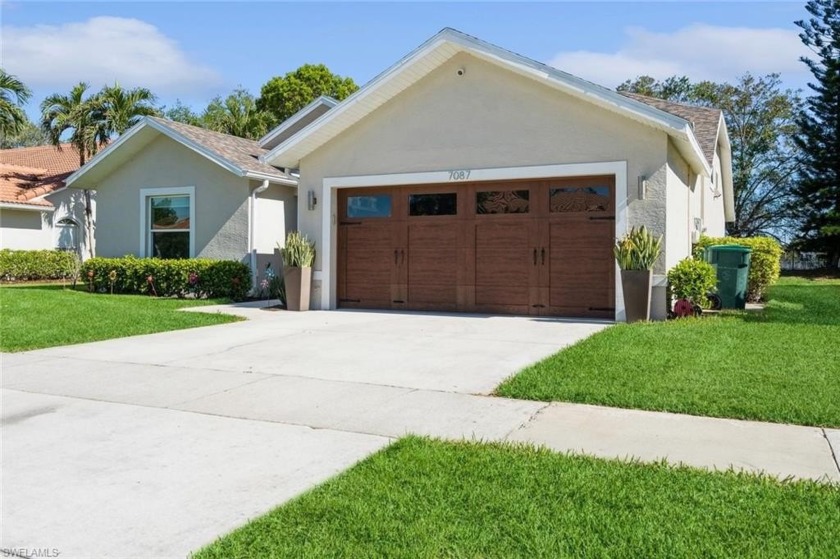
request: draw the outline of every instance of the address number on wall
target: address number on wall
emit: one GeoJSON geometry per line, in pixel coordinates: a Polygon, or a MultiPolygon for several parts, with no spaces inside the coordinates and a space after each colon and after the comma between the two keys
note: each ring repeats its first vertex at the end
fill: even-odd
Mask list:
{"type": "Polygon", "coordinates": [[[468,180],[470,176],[471,172],[470,170],[453,170],[449,172],[449,181],[461,181],[468,180]]]}

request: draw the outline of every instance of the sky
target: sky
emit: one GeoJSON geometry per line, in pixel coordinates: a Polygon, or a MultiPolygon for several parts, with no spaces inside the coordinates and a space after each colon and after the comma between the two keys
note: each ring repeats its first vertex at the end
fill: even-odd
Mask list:
{"type": "Polygon", "coordinates": [[[0,0],[0,65],[32,88],[34,96],[25,109],[35,119],[41,99],[54,92],[66,93],[74,84],[85,80],[95,89],[116,82],[126,87],[145,86],[157,94],[161,103],[170,106],[178,99],[199,110],[212,98],[242,86],[256,94],[269,78],[287,73],[306,63],[324,63],[336,74],[351,77],[361,86],[447,26],[611,88],[642,73],[659,78],[684,74],[695,80],[733,81],[747,71],[761,75],[778,71],[787,87],[804,89],[809,77],[798,57],[810,54],[801,44],[793,21],[806,17],[804,2],[497,2],[485,3],[463,2],[339,2],[52,2],[0,0]]]}

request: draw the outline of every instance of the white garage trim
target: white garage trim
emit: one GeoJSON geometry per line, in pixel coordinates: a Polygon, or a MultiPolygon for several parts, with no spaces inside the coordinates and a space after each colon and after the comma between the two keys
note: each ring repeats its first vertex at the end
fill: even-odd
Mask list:
{"type": "MultiPolygon", "coordinates": [[[[321,274],[316,274],[315,279],[321,279],[321,309],[333,309],[337,307],[336,277],[337,247],[337,227],[338,217],[335,211],[337,204],[337,190],[343,188],[357,188],[401,185],[457,183],[488,181],[603,175],[614,175],[616,204],[615,236],[619,237],[628,230],[627,202],[628,188],[627,161],[612,161],[592,163],[475,169],[442,170],[426,172],[334,177],[323,178],[321,197],[323,205],[322,217],[323,245],[321,252],[321,274]]],[[[621,290],[620,273],[616,265],[616,282],[615,321],[623,321],[625,317],[623,298],[621,290]]]]}

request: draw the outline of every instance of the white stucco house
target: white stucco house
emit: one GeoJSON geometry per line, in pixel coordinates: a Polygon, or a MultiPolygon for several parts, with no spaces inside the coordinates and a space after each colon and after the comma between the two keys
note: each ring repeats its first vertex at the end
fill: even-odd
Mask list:
{"type": "MultiPolygon", "coordinates": [[[[86,218],[86,201],[83,191],[66,188],[65,179],[79,168],[79,154],[71,145],[65,144],[58,146],[41,146],[0,150],[0,249],[26,250],[41,249],[73,250],[84,257],[90,254],[90,243],[86,218]]],[[[91,195],[90,203],[91,221],[95,219],[95,196],[91,195]]]]}
{"type": "Polygon", "coordinates": [[[645,225],[664,237],[664,254],[657,265],[654,316],[665,315],[664,272],[686,256],[700,233],[723,236],[725,223],[734,218],[730,147],[725,123],[719,110],[681,105],[610,90],[451,29],[444,29],[340,103],[328,98],[318,99],[259,141],[243,140],[156,118],[147,118],[66,180],[71,187],[97,189],[99,209],[97,241],[99,255],[202,256],[243,260],[259,268],[288,230],[299,228],[317,243],[312,302],[315,308],[373,308],[592,317],[622,320],[625,316],[619,276],[612,254],[613,241],[635,225],[645,225]]]}

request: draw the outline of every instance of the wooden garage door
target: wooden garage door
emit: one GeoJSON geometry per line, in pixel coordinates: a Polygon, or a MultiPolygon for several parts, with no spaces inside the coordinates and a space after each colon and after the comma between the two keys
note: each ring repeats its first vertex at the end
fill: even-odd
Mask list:
{"type": "Polygon", "coordinates": [[[340,190],[338,297],[340,307],[380,308],[613,318],[614,314],[614,264],[612,253],[614,222],[614,181],[612,176],[448,185],[399,186],[373,189],[340,190]]]}

